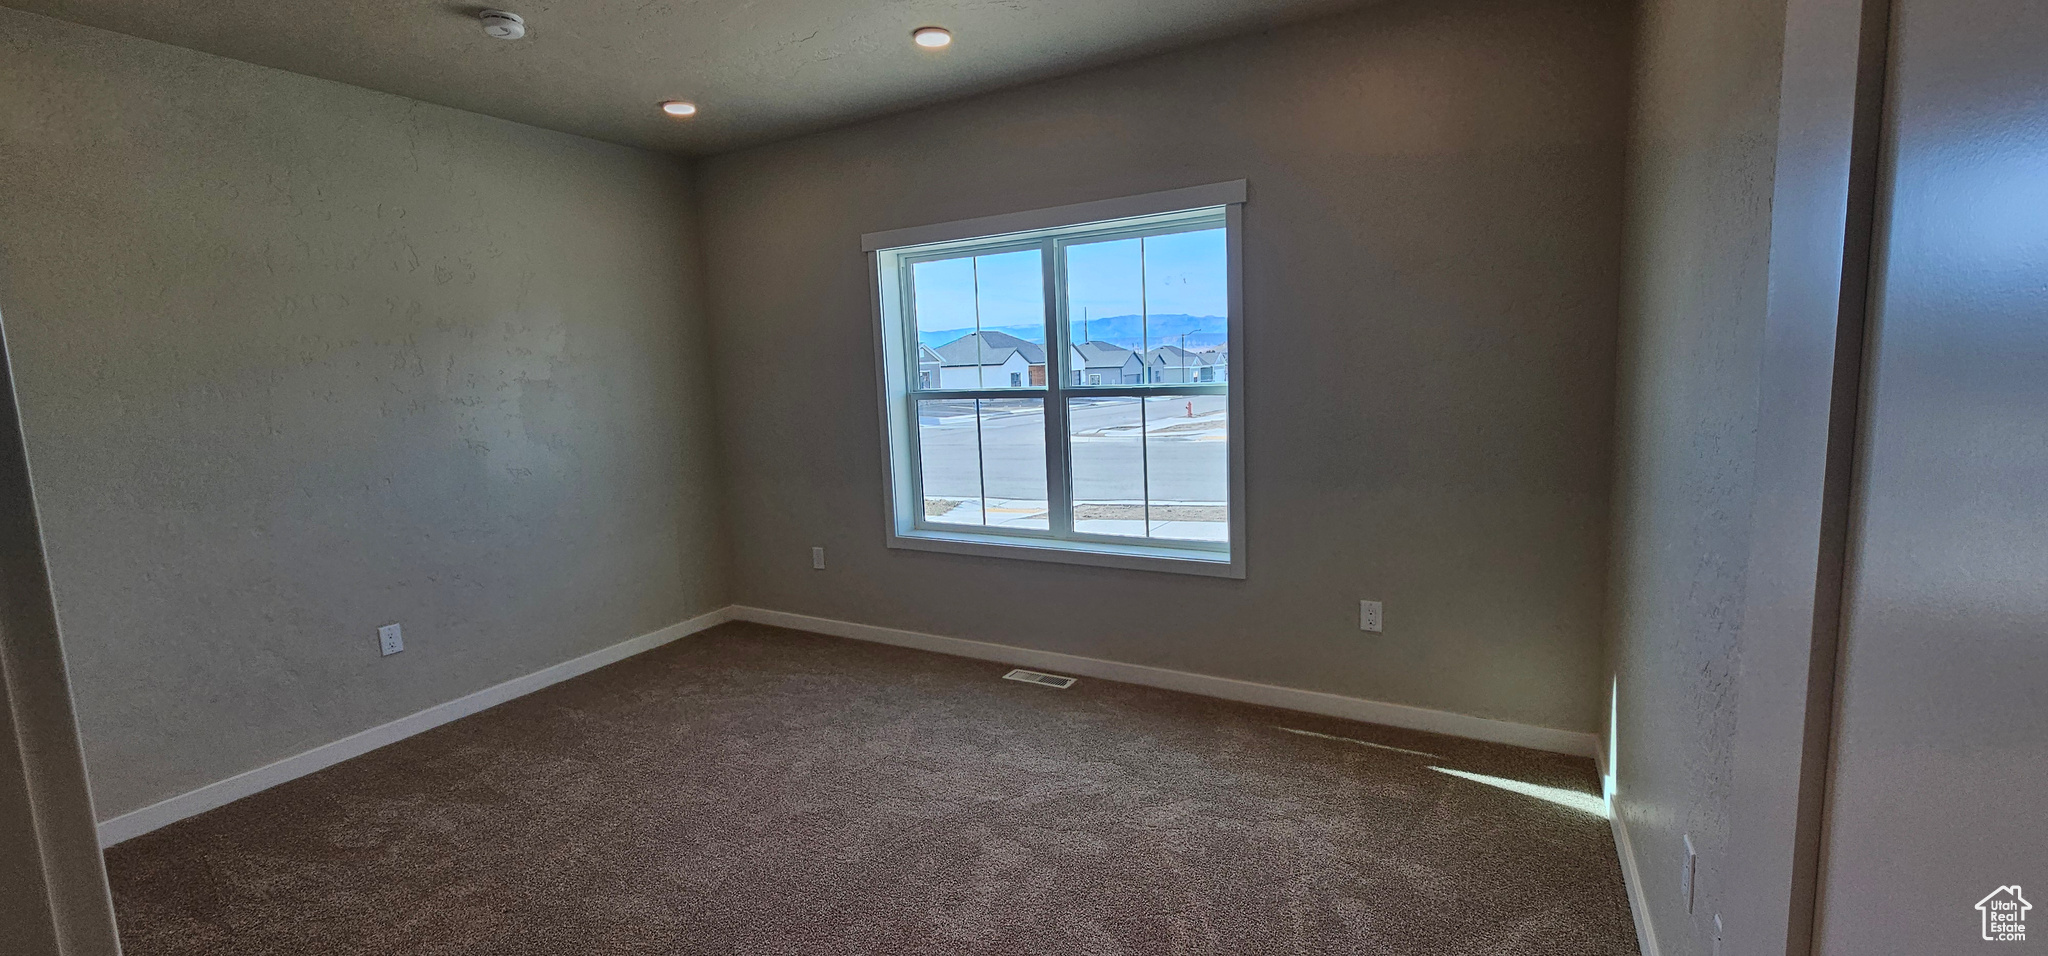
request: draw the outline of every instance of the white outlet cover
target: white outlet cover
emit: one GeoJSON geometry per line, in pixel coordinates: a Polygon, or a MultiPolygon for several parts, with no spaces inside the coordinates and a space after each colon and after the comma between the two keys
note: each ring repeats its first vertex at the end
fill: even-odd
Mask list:
{"type": "Polygon", "coordinates": [[[811,549],[812,555],[812,568],[821,570],[825,568],[825,549],[822,547],[814,547],[811,549]]]}
{"type": "Polygon", "coordinates": [[[380,651],[383,656],[389,656],[400,652],[404,649],[401,624],[395,623],[379,626],[378,632],[380,651]]]}
{"type": "Polygon", "coordinates": [[[1383,614],[1382,605],[1380,601],[1360,600],[1360,630],[1372,633],[1383,633],[1383,614]]]}

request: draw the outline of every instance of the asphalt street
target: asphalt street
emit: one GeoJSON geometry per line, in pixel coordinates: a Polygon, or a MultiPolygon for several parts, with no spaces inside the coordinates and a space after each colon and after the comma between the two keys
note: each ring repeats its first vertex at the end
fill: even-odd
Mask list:
{"type": "MultiPolygon", "coordinates": [[[[1069,426],[1076,506],[1142,505],[1150,496],[1156,527],[1162,514],[1218,527],[1181,529],[1178,537],[1220,537],[1223,506],[1227,503],[1226,436],[1227,396],[1166,396],[1144,399],[1142,425],[1138,398],[1076,400],[1070,405],[1069,426]],[[1166,511],[1162,505],[1203,506],[1166,511]]],[[[1046,495],[1045,419],[1039,399],[982,400],[978,432],[973,400],[924,402],[919,409],[924,492],[928,501],[959,501],[970,505],[934,519],[980,523],[974,508],[986,487],[991,523],[1016,523],[1042,527],[1046,495]]],[[[1081,509],[1084,515],[1141,520],[1081,522],[1105,533],[1143,534],[1142,509],[1096,507],[1081,509]]]]}

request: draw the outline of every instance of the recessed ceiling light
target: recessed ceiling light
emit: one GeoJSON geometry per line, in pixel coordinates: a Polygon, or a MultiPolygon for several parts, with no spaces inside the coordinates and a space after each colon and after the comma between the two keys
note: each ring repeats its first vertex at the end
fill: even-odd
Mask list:
{"type": "Polygon", "coordinates": [[[695,104],[682,101],[665,101],[660,106],[661,110],[668,115],[678,117],[686,117],[695,115],[699,109],[695,104]]]}
{"type": "Polygon", "coordinates": [[[934,26],[920,27],[912,33],[914,42],[921,47],[936,49],[947,46],[953,41],[950,32],[943,28],[934,26]]]}

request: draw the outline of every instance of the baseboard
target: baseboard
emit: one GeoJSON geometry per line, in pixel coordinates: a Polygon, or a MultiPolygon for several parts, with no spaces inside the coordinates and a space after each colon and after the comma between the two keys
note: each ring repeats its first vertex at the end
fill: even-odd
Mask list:
{"type": "Polygon", "coordinates": [[[1626,825],[1616,805],[1615,792],[1609,785],[1610,778],[1605,749],[1596,745],[1594,759],[1601,782],[1626,893],[1636,931],[1641,956],[1660,956],[1646,900],[1643,895],[1639,870],[1626,825]]]}
{"type": "Polygon", "coordinates": [[[731,619],[731,608],[725,607],[455,699],[107,820],[97,824],[101,847],[110,846],[331,766],[354,757],[706,629],[731,619]]]}
{"type": "Polygon", "coordinates": [[[1595,735],[1484,718],[1410,706],[1127,663],[737,605],[729,609],[734,619],[1087,677],[1145,685],[1218,698],[1579,756],[1591,756],[1598,747],[1595,735]]]}
{"type": "MultiPolygon", "coordinates": [[[[111,846],[414,735],[731,620],[742,620],[841,637],[1185,692],[1224,699],[1579,756],[1601,757],[1595,735],[1260,683],[744,606],[731,605],[459,698],[101,822],[98,827],[101,846],[111,846]]],[[[1656,956],[1622,824],[1610,813],[1645,956],[1656,956]]]]}

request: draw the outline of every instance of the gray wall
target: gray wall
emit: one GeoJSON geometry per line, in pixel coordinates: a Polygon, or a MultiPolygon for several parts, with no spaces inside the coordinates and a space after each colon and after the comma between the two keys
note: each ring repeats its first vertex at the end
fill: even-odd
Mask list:
{"type": "Polygon", "coordinates": [[[2035,0],[1904,0],[1894,7],[1887,127],[1889,166],[1880,198],[1878,280],[1872,290],[1872,334],[1842,649],[1817,953],[1828,956],[2042,950],[2048,915],[2048,834],[2042,827],[2048,803],[2048,377],[2048,197],[2042,177],[2048,134],[2048,10],[2035,0]],[[2026,942],[1984,942],[1975,902],[2017,883],[2034,907],[2026,942]]]}
{"type": "Polygon", "coordinates": [[[1712,951],[1712,920],[1726,888],[1717,864],[1727,843],[1740,639],[1747,595],[1761,360],[1766,302],[1784,0],[1648,0],[1638,11],[1636,93],[1631,126],[1628,239],[1618,380],[1609,655],[1614,700],[1616,812],[1629,831],[1652,924],[1664,956],[1691,956],[1712,951]],[[1678,888],[1686,833],[1701,854],[1694,910],[1688,914],[1678,888]]]}
{"type": "Polygon", "coordinates": [[[736,526],[734,594],[744,604],[1298,687],[1576,730],[1594,730],[1598,708],[1629,8],[1608,0],[1455,0],[1387,4],[1345,17],[1193,49],[703,161],[699,168],[729,506],[736,526]],[[1251,183],[1244,219],[1247,335],[1233,382],[1247,390],[1249,578],[1241,582],[884,549],[881,446],[863,233],[1239,178],[1251,183]],[[1386,601],[1387,634],[1370,638],[1355,626],[1361,596],[1386,601]],[[809,546],[828,547],[829,570],[809,570],[809,546]]]}
{"type": "Polygon", "coordinates": [[[687,174],[675,160],[0,9],[0,289],[59,610],[99,813],[112,816],[708,610],[725,602],[687,174]],[[376,625],[404,622],[408,650],[387,660],[374,653],[376,625]]]}

